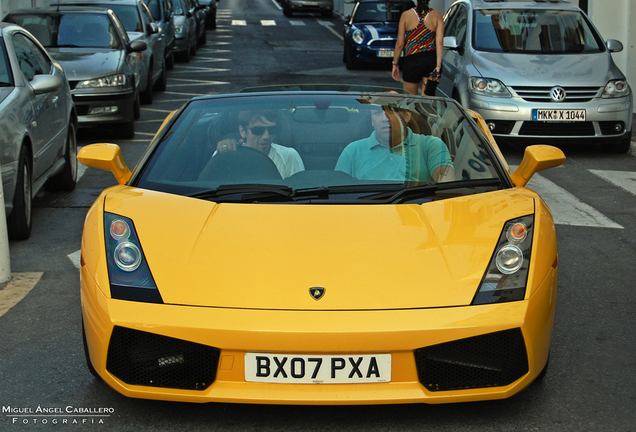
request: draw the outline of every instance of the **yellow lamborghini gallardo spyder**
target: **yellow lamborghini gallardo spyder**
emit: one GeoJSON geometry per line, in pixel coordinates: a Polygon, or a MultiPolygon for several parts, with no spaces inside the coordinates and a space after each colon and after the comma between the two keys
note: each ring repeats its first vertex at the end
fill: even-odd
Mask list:
{"type": "Polygon", "coordinates": [[[84,146],[77,157],[84,165],[112,171],[119,184],[103,191],[87,213],[81,248],[81,299],[86,357],[90,371],[125,396],[176,401],[281,404],[351,404],[438,403],[508,398],[543,376],[547,368],[557,292],[558,255],[553,217],[540,196],[524,186],[535,172],[560,165],[566,159],[559,149],[541,145],[528,147],[520,165],[513,174],[479,114],[467,112],[452,100],[386,93],[319,91],[245,93],[195,98],[168,117],[132,173],[114,143],[84,146]]]}

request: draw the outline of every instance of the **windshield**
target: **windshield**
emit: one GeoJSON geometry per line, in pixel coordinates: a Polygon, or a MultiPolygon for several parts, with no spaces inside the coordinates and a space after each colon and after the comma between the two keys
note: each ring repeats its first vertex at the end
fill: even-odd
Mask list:
{"type": "Polygon", "coordinates": [[[334,193],[363,193],[453,183],[455,187],[471,186],[471,181],[496,179],[495,185],[501,184],[492,159],[492,151],[475,125],[454,102],[393,94],[323,94],[318,93],[241,96],[195,100],[188,105],[165,134],[162,142],[158,143],[133,183],[139,187],[173,193],[188,195],[238,186],[242,192],[259,192],[269,188],[277,194],[294,195],[297,191],[314,189],[317,195],[330,195],[334,193]]]}
{"type": "Polygon", "coordinates": [[[403,12],[414,6],[414,3],[402,2],[359,2],[353,18],[353,23],[364,22],[399,22],[400,17],[403,12]]]}
{"type": "Polygon", "coordinates": [[[143,26],[139,12],[136,5],[130,5],[111,3],[90,3],[95,6],[110,9],[116,14],[126,31],[133,32],[143,32],[143,26]]]}
{"type": "Polygon", "coordinates": [[[473,45],[477,50],[512,53],[573,54],[602,52],[604,50],[602,41],[580,12],[549,10],[476,10],[475,14],[473,34],[473,45]]]}
{"type": "Polygon", "coordinates": [[[116,49],[120,47],[116,31],[106,14],[79,13],[62,13],[60,14],[19,14],[11,15],[11,22],[17,23],[31,32],[45,48],[70,47],[111,48],[116,49]]]}

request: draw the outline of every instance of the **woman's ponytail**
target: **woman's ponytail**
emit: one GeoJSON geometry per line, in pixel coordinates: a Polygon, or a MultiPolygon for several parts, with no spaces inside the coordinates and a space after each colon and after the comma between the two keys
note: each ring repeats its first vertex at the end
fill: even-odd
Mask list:
{"type": "Polygon", "coordinates": [[[418,0],[416,9],[418,13],[418,14],[422,14],[423,12],[427,12],[431,11],[429,6],[430,0],[418,0]]]}

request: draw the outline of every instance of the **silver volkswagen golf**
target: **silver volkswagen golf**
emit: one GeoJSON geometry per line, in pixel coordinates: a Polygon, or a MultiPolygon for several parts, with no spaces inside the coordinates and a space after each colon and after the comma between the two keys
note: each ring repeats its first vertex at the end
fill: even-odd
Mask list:
{"type": "Polygon", "coordinates": [[[445,25],[443,75],[437,90],[439,96],[453,97],[466,107],[481,113],[498,141],[565,142],[598,142],[608,151],[622,153],[630,149],[632,122],[632,93],[624,75],[614,63],[611,53],[623,50],[621,42],[612,39],[604,41],[586,15],[576,6],[565,0],[538,1],[526,0],[459,0],[451,6],[444,17],[445,25]]]}

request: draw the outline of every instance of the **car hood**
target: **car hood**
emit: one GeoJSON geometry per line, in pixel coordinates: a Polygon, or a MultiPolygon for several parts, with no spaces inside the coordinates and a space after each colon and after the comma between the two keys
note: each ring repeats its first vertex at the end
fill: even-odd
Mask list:
{"type": "Polygon", "coordinates": [[[623,77],[607,53],[576,55],[540,55],[495,53],[475,51],[473,55],[473,65],[483,77],[498,79],[510,86],[551,86],[555,85],[570,86],[605,86],[608,80],[623,77]]]}
{"type": "Polygon", "coordinates": [[[384,39],[388,38],[393,39],[397,39],[397,33],[398,23],[389,22],[385,23],[376,22],[378,23],[354,23],[355,26],[362,29],[372,37],[370,38],[376,39],[380,38],[384,39]]]}
{"type": "Polygon", "coordinates": [[[216,307],[292,310],[360,310],[425,308],[470,305],[486,269],[506,221],[523,215],[534,214],[535,193],[526,189],[512,189],[431,202],[423,205],[354,205],[224,204],[131,188],[119,187],[108,193],[104,202],[104,210],[132,219],[144,253],[164,303],[216,307]],[[317,301],[309,294],[312,287],[324,287],[324,297],[317,301]]]}
{"type": "Polygon", "coordinates": [[[64,67],[69,81],[74,81],[90,79],[107,76],[116,73],[120,72],[125,58],[126,52],[117,50],[107,50],[91,48],[47,48],[50,55],[64,67]]]}

